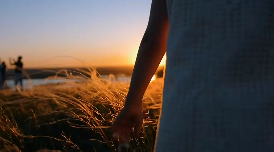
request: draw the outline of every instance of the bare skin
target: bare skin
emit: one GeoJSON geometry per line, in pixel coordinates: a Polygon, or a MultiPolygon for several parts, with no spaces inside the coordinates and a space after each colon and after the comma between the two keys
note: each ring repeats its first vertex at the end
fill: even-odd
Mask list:
{"type": "Polygon", "coordinates": [[[142,105],[142,99],[152,77],[156,71],[166,51],[169,26],[167,8],[166,4],[166,0],[152,0],[150,15],[148,25],[140,45],[137,57],[134,68],[129,90],[125,103],[124,107],[114,122],[112,126],[112,132],[114,140],[119,140],[120,144],[127,143],[129,140],[133,127],[136,137],[139,137],[142,127],[143,118],[142,105]]]}

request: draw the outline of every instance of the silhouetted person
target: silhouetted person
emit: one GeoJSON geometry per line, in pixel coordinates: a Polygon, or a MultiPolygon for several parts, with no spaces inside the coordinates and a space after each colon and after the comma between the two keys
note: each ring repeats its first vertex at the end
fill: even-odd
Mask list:
{"type": "Polygon", "coordinates": [[[15,65],[16,66],[15,69],[15,84],[16,90],[18,90],[17,87],[19,86],[17,86],[19,82],[21,88],[20,88],[22,91],[23,87],[23,73],[22,75],[23,68],[23,64],[21,60],[23,59],[21,58],[23,57],[19,56],[17,61],[13,60],[13,63],[10,58],[10,63],[11,65],[15,65]]]}
{"type": "MultiPolygon", "coordinates": [[[[2,64],[0,64],[0,90],[4,89],[4,85],[6,78],[6,67],[5,62],[2,62],[2,64]]],[[[0,61],[1,63],[1,58],[0,61]]]]}
{"type": "Polygon", "coordinates": [[[0,89],[2,87],[3,89],[4,85],[4,84],[6,80],[6,66],[5,62],[2,62],[2,65],[0,69],[0,73],[2,78],[2,80],[0,80],[0,84],[1,86],[0,89]]]}

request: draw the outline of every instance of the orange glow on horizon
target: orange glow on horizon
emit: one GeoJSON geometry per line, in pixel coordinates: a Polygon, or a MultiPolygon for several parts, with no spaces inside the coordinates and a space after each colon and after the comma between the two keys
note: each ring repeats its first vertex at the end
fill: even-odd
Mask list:
{"type": "MultiPolygon", "coordinates": [[[[22,50],[26,53],[20,53],[23,57],[24,68],[52,68],[81,67],[90,67],[94,66],[96,67],[117,66],[134,66],[137,55],[138,49],[131,49],[134,47],[127,46],[123,46],[126,48],[121,48],[114,46],[115,47],[105,46],[98,47],[85,46],[63,47],[65,48],[59,47],[54,47],[38,46],[35,49],[45,53],[42,55],[38,51],[32,50],[28,52],[27,49],[22,47],[22,50]],[[113,53],[107,53],[107,50],[110,50],[112,47],[113,53]],[[130,51],[124,51],[128,49],[130,51]],[[103,53],[97,53],[101,51],[103,53]]],[[[12,53],[8,53],[1,56],[2,61],[8,62],[9,57],[16,58],[19,53],[13,53],[16,49],[14,48],[9,50],[12,53]]],[[[159,65],[165,65],[166,57],[165,55],[159,65]]],[[[6,68],[13,68],[11,65],[6,68]]]]}
{"type": "MultiPolygon", "coordinates": [[[[131,56],[130,60],[130,64],[133,64],[134,66],[137,57],[138,51],[138,49],[135,49],[130,56],[131,56]]],[[[165,54],[162,59],[159,65],[161,66],[165,65],[166,61],[166,54],[165,54]]]]}

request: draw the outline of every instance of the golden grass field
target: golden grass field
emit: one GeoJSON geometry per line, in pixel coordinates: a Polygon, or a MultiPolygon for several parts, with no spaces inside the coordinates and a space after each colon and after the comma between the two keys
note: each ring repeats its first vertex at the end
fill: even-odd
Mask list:
{"type": "MultiPolygon", "coordinates": [[[[66,83],[62,84],[38,86],[26,91],[16,92],[9,90],[0,91],[0,151],[20,151],[24,152],[45,151],[64,151],[75,152],[79,151],[100,152],[113,152],[117,151],[118,143],[111,140],[110,128],[112,123],[115,119],[122,107],[130,84],[117,81],[110,81],[115,78],[111,74],[108,81],[104,80],[97,77],[97,72],[91,70],[89,71],[80,71],[90,75],[90,77],[77,77],[67,74],[66,78],[66,83]],[[77,82],[71,81],[71,79],[79,79],[84,81],[77,82]]],[[[144,114],[145,116],[141,137],[137,140],[133,134],[130,143],[131,149],[137,152],[148,152],[153,151],[157,127],[157,123],[162,96],[163,82],[162,78],[151,82],[147,90],[143,99],[144,114]]]]}

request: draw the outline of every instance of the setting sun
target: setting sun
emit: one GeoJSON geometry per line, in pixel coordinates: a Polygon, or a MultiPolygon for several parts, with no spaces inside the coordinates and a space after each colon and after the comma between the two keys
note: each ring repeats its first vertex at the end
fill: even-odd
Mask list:
{"type": "Polygon", "coordinates": [[[154,74],[153,77],[152,77],[150,82],[154,81],[156,78],[154,74]]]}
{"type": "Polygon", "coordinates": [[[166,54],[165,54],[160,63],[160,65],[165,65],[166,61],[166,54]]]}

